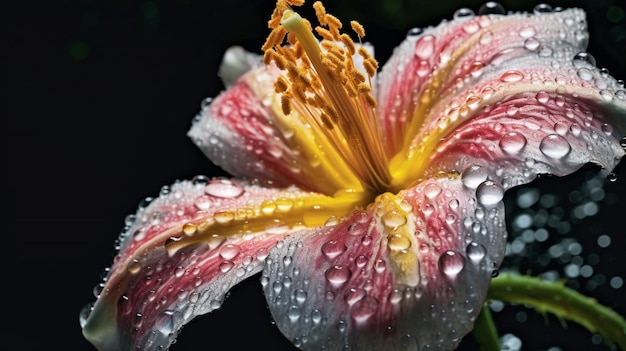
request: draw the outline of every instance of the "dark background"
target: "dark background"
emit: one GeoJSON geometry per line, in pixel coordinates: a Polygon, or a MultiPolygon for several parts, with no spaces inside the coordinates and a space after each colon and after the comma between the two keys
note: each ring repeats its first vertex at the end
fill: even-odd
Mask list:
{"type": "MultiPolygon", "coordinates": [[[[99,273],[112,262],[114,241],[126,215],[134,212],[141,198],[157,195],[161,186],[199,174],[222,175],[185,136],[203,98],[217,95],[222,88],[216,73],[224,49],[236,43],[257,52],[267,34],[266,23],[274,4],[272,0],[191,1],[80,0],[76,1],[4,1],[0,6],[2,33],[1,113],[4,124],[5,174],[9,225],[4,231],[4,319],[9,325],[2,339],[15,341],[15,350],[65,349],[70,350],[94,350],[82,337],[78,321],[80,307],[93,300],[92,287],[100,282],[99,273]]],[[[187,325],[172,350],[268,348],[278,350],[292,349],[272,323],[256,277],[235,288],[222,308],[187,325]]],[[[433,25],[452,16],[458,2],[441,0],[427,6],[416,0],[351,0],[326,2],[327,9],[345,21],[356,18],[365,26],[368,40],[375,44],[379,61],[383,64],[410,27],[433,25]]],[[[581,6],[588,11],[592,41],[589,51],[618,78],[626,79],[626,25],[623,0],[551,2],[552,6],[581,6]]],[[[514,312],[495,314],[501,333],[513,332],[522,338],[526,350],[545,349],[552,346],[592,348],[591,333],[571,324],[565,333],[552,317],[547,330],[544,318],[529,311],[526,323],[515,323],[514,312]]],[[[612,251],[602,252],[607,277],[624,273],[617,248],[625,248],[621,218],[626,201],[626,166],[618,168],[618,181],[605,186],[616,200],[588,221],[591,233],[585,238],[586,226],[577,226],[586,250],[594,250],[599,224],[603,233],[613,234],[612,251]]],[[[549,191],[570,191],[596,171],[592,167],[574,177],[542,179],[535,185],[549,191]]],[[[614,289],[607,283],[590,294],[625,314],[624,288],[614,289]]],[[[500,1],[508,10],[532,10],[536,1],[500,1]]],[[[462,5],[477,10],[482,1],[466,1],[462,5]]],[[[470,337],[462,343],[462,349],[475,349],[470,337]]]]}

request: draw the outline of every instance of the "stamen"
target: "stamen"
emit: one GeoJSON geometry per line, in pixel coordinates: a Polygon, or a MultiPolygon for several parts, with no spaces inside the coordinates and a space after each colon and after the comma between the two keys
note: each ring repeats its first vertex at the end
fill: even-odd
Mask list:
{"type": "Polygon", "coordinates": [[[353,30],[357,35],[359,38],[360,39],[364,37],[365,36],[365,32],[364,28],[361,24],[356,21],[351,21],[350,23],[353,30]]]}
{"type": "MultiPolygon", "coordinates": [[[[295,109],[303,119],[326,130],[324,134],[344,160],[359,178],[364,186],[375,191],[389,190],[391,179],[388,156],[383,148],[374,108],[376,104],[370,78],[374,76],[378,68],[378,64],[364,47],[357,48],[349,35],[339,32],[343,25],[338,18],[327,13],[320,1],[313,4],[319,25],[312,29],[311,24],[289,8],[295,1],[278,0],[277,8],[283,9],[280,24],[276,24],[276,10],[270,22],[272,30],[263,48],[266,52],[265,61],[275,62],[277,67],[282,70],[284,75],[276,80],[276,92],[283,94],[281,98],[281,107],[286,116],[295,109]],[[353,56],[357,53],[363,58],[362,65],[363,73],[354,66],[353,56]],[[313,34],[313,30],[322,38],[320,43],[313,34]],[[290,46],[282,46],[286,38],[290,46]]],[[[350,25],[359,38],[359,43],[366,32],[358,22],[352,21],[350,25]]]]}

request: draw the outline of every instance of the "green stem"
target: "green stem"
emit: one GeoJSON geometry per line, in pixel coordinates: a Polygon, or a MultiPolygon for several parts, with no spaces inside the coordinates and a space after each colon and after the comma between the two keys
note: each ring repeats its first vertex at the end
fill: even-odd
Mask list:
{"type": "Polygon", "coordinates": [[[567,319],[580,324],[592,332],[599,332],[608,343],[617,343],[621,349],[626,350],[626,320],[612,309],[598,303],[596,299],[585,296],[574,290],[566,287],[563,282],[547,282],[539,278],[509,273],[503,274],[496,278],[492,279],[488,294],[489,299],[511,303],[527,305],[542,313],[548,312],[554,314],[560,319],[567,319]]]}
{"type": "Polygon", "coordinates": [[[500,351],[500,344],[498,334],[490,312],[488,306],[485,304],[480,314],[478,315],[472,334],[479,346],[481,351],[500,351]]]}

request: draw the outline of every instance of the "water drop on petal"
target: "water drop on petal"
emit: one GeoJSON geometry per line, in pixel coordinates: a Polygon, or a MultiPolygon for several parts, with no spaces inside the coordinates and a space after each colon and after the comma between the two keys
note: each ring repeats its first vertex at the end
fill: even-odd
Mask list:
{"type": "Polygon", "coordinates": [[[453,15],[453,19],[457,20],[462,19],[466,19],[474,17],[475,15],[474,11],[468,8],[460,8],[455,11],[453,15]]]}
{"type": "Polygon", "coordinates": [[[475,189],[483,182],[487,179],[488,175],[487,170],[482,167],[477,165],[473,165],[464,170],[461,177],[462,182],[464,186],[470,189],[475,189]]]}
{"type": "Polygon", "coordinates": [[[552,134],[543,138],[541,142],[539,147],[541,152],[545,155],[551,158],[559,159],[565,156],[570,152],[571,148],[570,144],[564,137],[557,134],[552,134]]]}
{"type": "Polygon", "coordinates": [[[596,61],[594,57],[590,54],[586,52],[580,52],[573,57],[572,61],[573,65],[577,68],[585,67],[590,65],[595,67],[596,63],[596,61]]]}
{"type": "Polygon", "coordinates": [[[334,287],[338,287],[347,282],[350,278],[352,274],[349,268],[341,266],[336,265],[326,269],[325,276],[328,282],[334,287]]]}
{"type": "Polygon", "coordinates": [[[527,141],[525,137],[521,133],[515,132],[511,132],[504,135],[501,139],[499,143],[500,148],[504,151],[509,154],[516,154],[520,152],[526,145],[527,141]]]}
{"type": "Polygon", "coordinates": [[[321,251],[328,259],[332,259],[336,257],[345,251],[346,251],[347,248],[345,244],[341,242],[339,242],[335,240],[331,240],[322,245],[321,251]]]}
{"type": "Polygon", "coordinates": [[[539,15],[553,12],[553,8],[549,5],[544,3],[540,4],[539,4],[534,7],[533,12],[534,14],[539,15]]]}
{"type": "Polygon", "coordinates": [[[431,35],[427,35],[420,38],[415,44],[415,54],[418,58],[423,59],[428,59],[434,53],[435,45],[435,37],[431,35]]]}
{"type": "Polygon", "coordinates": [[[475,264],[479,263],[485,256],[486,254],[486,250],[485,246],[479,243],[475,242],[471,242],[467,247],[466,250],[466,254],[469,259],[475,264]]]}
{"type": "Polygon", "coordinates": [[[232,198],[240,196],[244,192],[244,188],[239,184],[233,181],[225,179],[220,179],[211,181],[206,185],[204,190],[206,194],[216,197],[225,198],[232,198]]]}
{"type": "Polygon", "coordinates": [[[476,191],[477,202],[484,206],[493,206],[501,202],[504,196],[504,191],[501,185],[493,181],[487,180],[479,185],[476,191]]]}
{"type": "Polygon", "coordinates": [[[487,2],[480,7],[478,11],[479,16],[480,15],[490,15],[488,14],[504,15],[506,11],[502,5],[496,2],[487,2]]]}
{"type": "Polygon", "coordinates": [[[414,27],[410,29],[409,30],[407,33],[407,37],[416,37],[422,34],[423,32],[424,31],[420,28],[418,27],[414,27]]]}
{"type": "Polygon", "coordinates": [[[461,254],[457,252],[452,250],[448,250],[442,254],[439,258],[438,262],[439,268],[445,275],[451,278],[455,278],[463,269],[465,265],[465,258],[461,254]]]}

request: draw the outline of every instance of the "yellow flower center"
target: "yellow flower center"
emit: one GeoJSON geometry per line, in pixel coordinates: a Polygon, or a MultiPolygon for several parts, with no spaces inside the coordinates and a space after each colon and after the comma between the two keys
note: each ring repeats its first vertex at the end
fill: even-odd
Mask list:
{"type": "MultiPolygon", "coordinates": [[[[378,63],[364,46],[355,44],[348,34],[339,32],[343,25],[336,17],[327,14],[321,2],[315,2],[314,7],[320,25],[313,29],[310,23],[291,9],[289,5],[302,5],[301,1],[279,1],[269,24],[272,31],[263,47],[265,54],[264,59],[266,64],[273,62],[283,72],[275,84],[276,93],[281,94],[280,108],[285,117],[302,119],[305,125],[321,132],[317,139],[323,139],[333,150],[324,154],[326,158],[334,158],[330,161],[339,166],[345,165],[360,184],[353,186],[375,194],[397,190],[392,188],[392,178],[389,168],[389,158],[384,149],[375,110],[376,101],[373,95],[371,79],[378,69],[378,63]],[[320,42],[313,34],[313,30],[323,38],[320,42]]],[[[363,27],[353,20],[350,25],[360,41],[365,34],[363,27]]]]}

